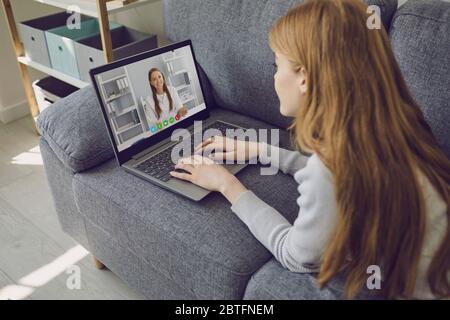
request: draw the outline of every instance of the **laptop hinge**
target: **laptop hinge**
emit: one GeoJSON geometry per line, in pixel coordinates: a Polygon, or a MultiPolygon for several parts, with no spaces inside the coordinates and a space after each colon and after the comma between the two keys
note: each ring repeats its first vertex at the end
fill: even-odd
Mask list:
{"type": "Polygon", "coordinates": [[[171,143],[173,143],[174,142],[169,139],[168,141],[164,140],[160,142],[153,146],[147,148],[139,153],[136,154],[131,157],[133,160],[137,160],[158,149],[159,148],[171,143]]]}

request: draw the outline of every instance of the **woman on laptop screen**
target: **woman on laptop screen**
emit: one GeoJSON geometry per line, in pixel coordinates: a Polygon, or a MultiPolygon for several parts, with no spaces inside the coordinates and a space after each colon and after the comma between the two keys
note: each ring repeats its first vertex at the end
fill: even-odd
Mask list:
{"type": "Polygon", "coordinates": [[[158,68],[152,68],[148,74],[149,85],[151,89],[151,94],[142,100],[143,107],[145,112],[148,124],[150,127],[166,120],[170,120],[171,118],[178,119],[185,116],[188,112],[187,107],[182,104],[181,100],[176,91],[173,87],[167,85],[166,83],[164,74],[158,68]]]}

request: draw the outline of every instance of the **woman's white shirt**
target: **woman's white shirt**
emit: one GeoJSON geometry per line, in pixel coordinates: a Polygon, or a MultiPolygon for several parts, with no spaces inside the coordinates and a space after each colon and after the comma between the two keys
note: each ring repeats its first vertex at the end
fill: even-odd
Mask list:
{"type": "Polygon", "coordinates": [[[158,119],[157,114],[155,108],[155,104],[152,93],[142,100],[144,110],[147,120],[149,126],[151,126],[161,122],[165,120],[169,120],[170,117],[175,117],[182,106],[181,100],[175,89],[171,86],[167,86],[168,89],[173,101],[173,108],[170,112],[170,105],[168,97],[165,92],[161,95],[157,94],[157,99],[159,100],[159,104],[162,111],[158,119]]]}

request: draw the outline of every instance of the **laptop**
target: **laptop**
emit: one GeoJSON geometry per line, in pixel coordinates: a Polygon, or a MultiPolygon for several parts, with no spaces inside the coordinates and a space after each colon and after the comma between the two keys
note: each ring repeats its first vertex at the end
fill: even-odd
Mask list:
{"type": "MultiPolygon", "coordinates": [[[[110,63],[90,70],[90,76],[98,97],[107,129],[119,166],[128,172],[161,187],[197,201],[205,197],[210,191],[183,180],[171,176],[169,172],[175,170],[174,166],[179,159],[193,154],[195,146],[207,138],[206,133],[210,136],[219,134],[236,137],[240,134],[245,134],[245,128],[225,121],[210,119],[209,108],[205,100],[204,87],[199,76],[198,68],[191,40],[186,40],[110,63]]],[[[246,167],[246,163],[224,165],[233,175],[246,167]]]]}

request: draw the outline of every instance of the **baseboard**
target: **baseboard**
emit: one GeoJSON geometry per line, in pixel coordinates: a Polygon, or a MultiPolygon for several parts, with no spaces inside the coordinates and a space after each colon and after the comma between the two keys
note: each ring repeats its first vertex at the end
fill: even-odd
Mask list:
{"type": "Polygon", "coordinates": [[[0,120],[1,122],[6,124],[21,118],[29,114],[28,100],[23,101],[13,105],[7,106],[3,108],[0,108],[0,120]]]}

